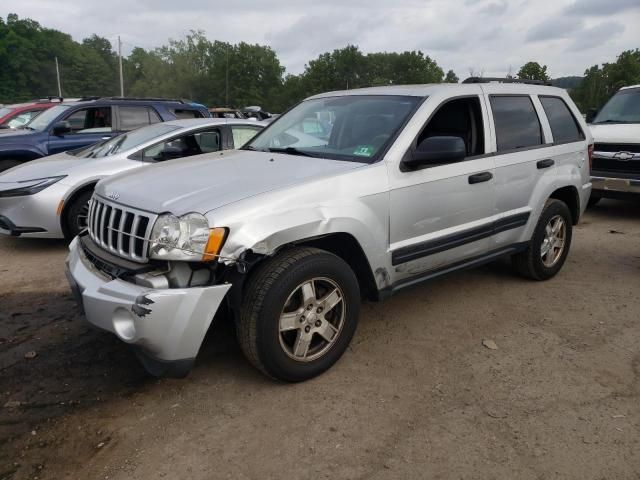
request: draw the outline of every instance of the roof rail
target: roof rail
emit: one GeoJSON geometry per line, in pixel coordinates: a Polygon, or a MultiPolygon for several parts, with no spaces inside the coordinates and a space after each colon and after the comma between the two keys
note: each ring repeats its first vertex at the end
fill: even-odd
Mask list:
{"type": "Polygon", "coordinates": [[[183,99],[176,99],[157,97],[133,97],[111,96],[99,96],[97,97],[86,97],[82,100],[88,99],[95,100],[101,99],[102,100],[111,100],[134,101],[162,101],[167,102],[186,103],[190,102],[183,99]]]}
{"type": "Polygon", "coordinates": [[[552,86],[550,81],[535,80],[514,78],[488,77],[470,77],[460,82],[465,84],[480,83],[489,83],[493,82],[500,83],[518,83],[536,85],[552,86]]]}

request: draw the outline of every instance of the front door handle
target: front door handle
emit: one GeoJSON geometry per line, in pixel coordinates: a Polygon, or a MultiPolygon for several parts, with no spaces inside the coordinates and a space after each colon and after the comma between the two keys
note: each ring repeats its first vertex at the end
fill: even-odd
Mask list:
{"type": "Polygon", "coordinates": [[[480,173],[474,174],[468,177],[468,180],[469,184],[474,184],[488,181],[492,179],[493,177],[492,173],[488,172],[482,172],[480,173]]]}
{"type": "Polygon", "coordinates": [[[545,160],[541,160],[536,163],[537,168],[540,169],[548,168],[554,165],[555,163],[553,159],[543,159],[545,160]]]}
{"type": "Polygon", "coordinates": [[[104,136],[106,137],[101,137],[102,140],[107,140],[111,138],[110,136],[104,136]]]}

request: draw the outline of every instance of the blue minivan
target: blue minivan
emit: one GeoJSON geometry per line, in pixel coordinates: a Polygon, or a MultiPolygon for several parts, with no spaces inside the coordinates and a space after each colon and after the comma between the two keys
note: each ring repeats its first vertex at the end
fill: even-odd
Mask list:
{"type": "Polygon", "coordinates": [[[210,117],[210,113],[205,106],[187,101],[150,98],[101,97],[62,103],[43,112],[22,128],[9,130],[0,130],[0,172],[34,159],[90,145],[136,128],[155,123],[176,119],[210,117]]]}

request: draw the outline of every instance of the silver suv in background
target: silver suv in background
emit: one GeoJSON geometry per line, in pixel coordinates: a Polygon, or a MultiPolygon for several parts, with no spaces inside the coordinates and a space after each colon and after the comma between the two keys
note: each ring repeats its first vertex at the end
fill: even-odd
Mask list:
{"type": "Polygon", "coordinates": [[[599,112],[590,112],[588,119],[590,128],[595,142],[594,147],[592,171],[592,182],[593,188],[590,202],[590,206],[596,203],[602,198],[614,198],[623,199],[640,198],[640,84],[621,88],[605,105],[599,112]]]}
{"type": "Polygon", "coordinates": [[[186,375],[215,316],[226,313],[235,319],[240,343],[249,361],[268,376],[285,381],[302,381],[324,372],[342,356],[356,330],[362,296],[377,301],[413,285],[509,255],[517,272],[534,280],[547,280],[559,272],[569,252],[573,228],[586,206],[591,188],[589,170],[590,132],[565,90],[534,84],[487,81],[475,78],[460,84],[379,87],[327,93],[308,98],[278,118],[240,150],[215,155],[216,161],[184,160],[117,175],[99,183],[91,201],[87,231],[73,240],[67,260],[69,281],[89,321],[134,346],[147,369],[153,374],[186,375]]]}

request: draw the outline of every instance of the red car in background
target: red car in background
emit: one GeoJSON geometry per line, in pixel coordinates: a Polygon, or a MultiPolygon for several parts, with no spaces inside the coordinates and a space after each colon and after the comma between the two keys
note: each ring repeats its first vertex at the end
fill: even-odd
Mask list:
{"type": "Polygon", "coordinates": [[[0,106],[0,128],[4,129],[9,128],[18,128],[25,125],[43,111],[61,102],[63,99],[53,98],[24,103],[0,106]]]}

